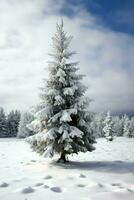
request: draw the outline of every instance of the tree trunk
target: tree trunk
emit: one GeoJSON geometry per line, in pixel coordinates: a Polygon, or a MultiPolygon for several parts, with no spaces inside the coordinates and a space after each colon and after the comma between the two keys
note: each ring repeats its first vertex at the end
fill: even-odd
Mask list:
{"type": "Polygon", "coordinates": [[[66,159],[66,154],[64,150],[62,153],[61,151],[61,155],[59,159],[58,158],[58,162],[65,163],[69,161],[66,159]]]}

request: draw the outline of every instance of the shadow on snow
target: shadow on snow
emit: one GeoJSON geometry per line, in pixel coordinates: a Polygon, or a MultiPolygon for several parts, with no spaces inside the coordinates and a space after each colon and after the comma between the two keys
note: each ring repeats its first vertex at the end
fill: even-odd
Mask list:
{"type": "Polygon", "coordinates": [[[123,174],[124,173],[134,173],[134,162],[121,161],[117,160],[118,161],[80,161],[82,162],[76,161],[70,161],[70,162],[65,164],[59,163],[58,163],[54,161],[49,164],[52,166],[56,166],[60,168],[69,169],[76,169],[90,171],[107,172],[123,174]]]}

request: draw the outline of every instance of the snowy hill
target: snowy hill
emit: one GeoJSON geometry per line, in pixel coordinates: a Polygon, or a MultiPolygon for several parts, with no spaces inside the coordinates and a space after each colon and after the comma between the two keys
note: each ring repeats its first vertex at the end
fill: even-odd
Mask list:
{"type": "Polygon", "coordinates": [[[70,156],[69,159],[71,162],[67,164],[58,164],[54,161],[49,160],[39,156],[30,149],[28,144],[23,140],[15,139],[0,139],[0,200],[45,200],[43,199],[52,200],[64,200],[105,200],[105,199],[112,200],[134,200],[134,139],[122,138],[115,138],[114,142],[108,142],[104,139],[97,139],[96,149],[94,152],[70,156]]]}

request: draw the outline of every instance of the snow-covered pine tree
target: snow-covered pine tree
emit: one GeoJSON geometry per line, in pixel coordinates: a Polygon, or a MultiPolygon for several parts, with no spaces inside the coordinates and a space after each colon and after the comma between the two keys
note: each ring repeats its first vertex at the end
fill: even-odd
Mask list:
{"type": "Polygon", "coordinates": [[[34,117],[31,113],[27,112],[23,112],[21,115],[19,125],[17,136],[19,138],[25,138],[29,136],[33,135],[33,131],[30,130],[30,129],[26,126],[34,120],[34,117]]]}
{"type": "Polygon", "coordinates": [[[105,117],[106,114],[104,113],[96,113],[94,116],[93,123],[92,121],[92,126],[94,126],[93,129],[94,135],[97,137],[105,137],[105,134],[103,130],[104,126],[104,122],[103,124],[105,117]]]}
{"type": "Polygon", "coordinates": [[[123,128],[122,121],[119,116],[113,116],[112,118],[113,124],[113,128],[114,136],[122,136],[122,130],[123,128]]]}
{"type": "Polygon", "coordinates": [[[124,132],[123,134],[124,121],[123,117],[120,117],[118,123],[118,127],[117,136],[123,136],[124,132]]]}
{"type": "MultiPolygon", "coordinates": [[[[49,70],[49,77],[45,85],[42,89],[41,98],[41,104],[38,108],[36,115],[35,126],[40,127],[38,133],[31,137],[30,141],[33,149],[37,152],[46,156],[52,156],[57,152],[60,156],[59,161],[66,162],[66,155],[81,152],[91,151],[95,149],[92,144],[95,142],[93,135],[91,134],[89,125],[90,123],[90,116],[87,110],[89,100],[83,96],[87,88],[80,82],[84,75],[78,75],[77,72],[77,62],[73,62],[69,60],[75,52],[70,51],[69,47],[72,37],[67,35],[64,31],[63,22],[59,25],[57,23],[57,29],[56,33],[52,39],[53,41],[53,50],[51,54],[52,60],[49,64],[48,68],[49,70]]],[[[31,123],[34,124],[34,122],[31,123]]]]}
{"type": "Polygon", "coordinates": [[[129,137],[133,137],[134,139],[134,117],[132,117],[130,121],[130,132],[129,137]]]}
{"type": "Polygon", "coordinates": [[[16,137],[17,135],[18,129],[20,118],[20,112],[17,110],[14,111],[13,109],[8,115],[7,120],[8,132],[8,136],[11,137],[16,137]]]}
{"type": "Polygon", "coordinates": [[[105,136],[108,141],[112,141],[113,139],[113,125],[112,118],[109,111],[108,110],[107,115],[104,121],[104,126],[103,130],[105,134],[105,136]]]}
{"type": "Polygon", "coordinates": [[[0,138],[3,137],[1,138],[8,137],[7,123],[6,116],[3,108],[0,108],[0,138]]]}
{"type": "Polygon", "coordinates": [[[123,135],[127,137],[129,137],[130,131],[130,121],[129,117],[125,114],[123,117],[123,135]]]}

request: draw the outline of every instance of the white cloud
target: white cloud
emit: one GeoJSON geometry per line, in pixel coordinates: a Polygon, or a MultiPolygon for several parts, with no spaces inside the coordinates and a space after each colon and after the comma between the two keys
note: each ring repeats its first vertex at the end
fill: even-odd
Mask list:
{"type": "Polygon", "coordinates": [[[93,110],[106,110],[110,109],[117,112],[124,111],[130,111],[133,107],[134,94],[132,86],[134,85],[134,70],[133,66],[134,60],[133,54],[134,50],[134,37],[123,33],[118,33],[101,26],[98,19],[84,10],[80,7],[75,8],[75,15],[73,18],[65,17],[58,12],[63,5],[64,1],[57,1],[57,3],[53,0],[38,0],[25,0],[21,1],[13,0],[0,0],[0,22],[1,26],[0,37],[0,106],[4,106],[8,110],[16,108],[25,109],[34,104],[38,101],[39,88],[42,83],[42,78],[46,76],[45,68],[49,59],[48,54],[51,49],[51,38],[55,31],[55,24],[63,18],[65,22],[65,30],[70,34],[74,36],[72,43],[72,47],[79,53],[75,57],[76,60],[80,60],[80,64],[81,72],[87,75],[86,79],[84,80],[89,86],[88,95],[95,100],[94,101],[91,106],[93,110]]]}

